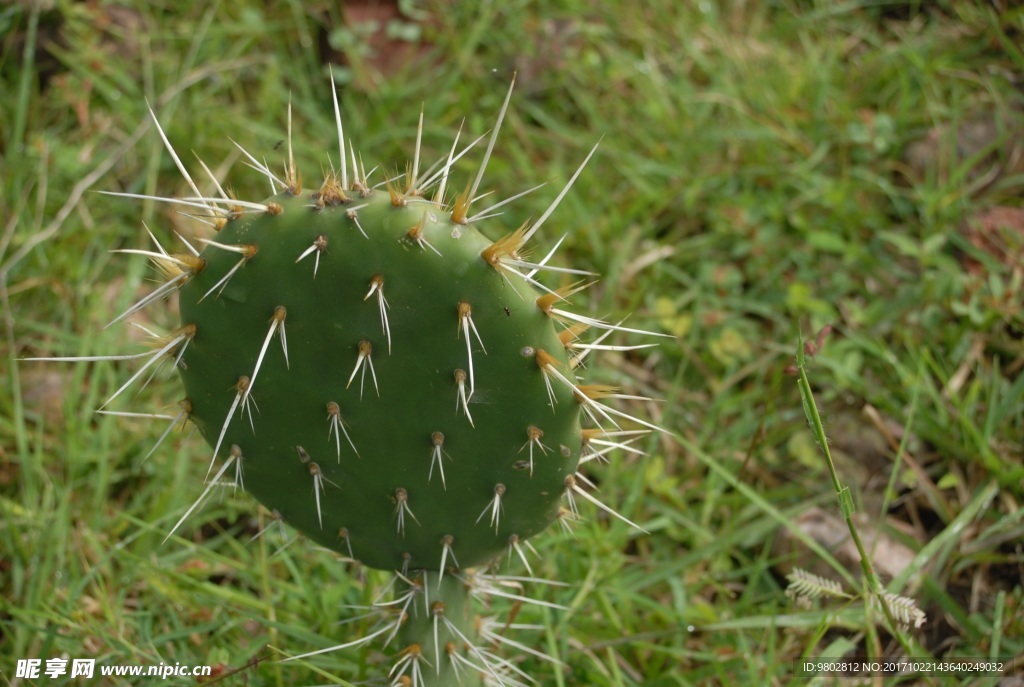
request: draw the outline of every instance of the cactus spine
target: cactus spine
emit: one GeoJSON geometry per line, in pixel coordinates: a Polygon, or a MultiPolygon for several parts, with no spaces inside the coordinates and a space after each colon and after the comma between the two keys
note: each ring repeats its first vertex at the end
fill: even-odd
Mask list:
{"type": "Polygon", "coordinates": [[[448,157],[428,173],[420,170],[420,135],[406,173],[373,184],[358,152],[358,139],[346,137],[334,95],[340,162],[316,189],[303,189],[292,152],[289,107],[287,161],[282,179],[246,152],[247,159],[275,188],[272,196],[256,203],[229,198],[215,181],[217,197],[203,196],[160,129],[165,144],[195,195],[165,200],[197,210],[217,233],[182,252],[128,251],[149,256],[167,280],[115,322],[175,291],[179,294],[181,325],[144,356],[145,364],[111,400],[160,360],[172,357],[187,392],[172,426],[183,418],[197,426],[212,449],[205,489],[172,533],[218,484],[243,487],[286,522],[320,544],[368,567],[396,571],[395,599],[378,605],[382,626],[344,648],[380,639],[394,654],[389,679],[393,685],[519,685],[530,678],[498,653],[502,643],[544,656],[491,630],[470,601],[477,595],[522,596],[476,569],[506,554],[530,568],[526,540],[555,522],[577,519],[577,499],[586,499],[615,514],[580,486],[579,463],[629,443],[617,437],[659,429],[604,402],[619,395],[613,388],[579,383],[575,369],[592,350],[633,348],[581,343],[580,336],[586,329],[636,331],[572,313],[565,302],[581,285],[550,289],[537,276],[546,270],[577,278],[587,273],[530,261],[522,249],[556,208],[595,150],[539,219],[498,240],[489,240],[477,228],[507,200],[478,211],[478,189],[512,92],[510,87],[476,178],[458,195],[446,190],[453,163],[473,147],[453,145],[448,157]]]}

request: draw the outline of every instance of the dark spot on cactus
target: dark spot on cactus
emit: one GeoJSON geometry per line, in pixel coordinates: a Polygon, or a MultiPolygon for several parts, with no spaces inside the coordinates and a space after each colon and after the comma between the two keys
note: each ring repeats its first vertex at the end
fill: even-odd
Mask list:
{"type": "Polygon", "coordinates": [[[519,471],[526,470],[530,470],[530,465],[529,461],[525,460],[517,460],[512,464],[512,468],[519,471]]]}
{"type": "Polygon", "coordinates": [[[564,445],[560,445],[560,452],[563,457],[567,458],[571,457],[572,453],[571,449],[563,444],[564,445]]]}
{"type": "Polygon", "coordinates": [[[305,464],[310,462],[311,458],[307,451],[301,446],[297,445],[295,448],[297,454],[300,461],[305,464]]]}

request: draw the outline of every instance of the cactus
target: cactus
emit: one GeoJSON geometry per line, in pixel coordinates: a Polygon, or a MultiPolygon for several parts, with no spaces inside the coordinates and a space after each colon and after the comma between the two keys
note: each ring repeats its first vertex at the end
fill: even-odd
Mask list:
{"type": "Polygon", "coordinates": [[[473,597],[495,595],[527,601],[486,568],[507,554],[531,575],[528,539],[558,520],[566,527],[578,517],[577,503],[584,499],[621,518],[587,491],[579,467],[659,427],[614,408],[605,400],[622,396],[615,388],[578,382],[579,365],[592,350],[641,348],[601,343],[613,331],[648,333],[576,314],[566,304],[590,273],[549,265],[553,252],[532,263],[523,248],[549,218],[595,152],[594,148],[540,218],[493,242],[478,229],[513,197],[480,210],[478,191],[513,90],[511,85],[475,177],[459,194],[448,191],[453,164],[484,138],[452,151],[431,170],[420,170],[421,115],[413,158],[404,171],[374,184],[365,168],[356,137],[346,136],[333,89],[339,158],[318,188],[303,189],[293,155],[289,107],[287,160],[282,178],[243,149],[250,165],[269,179],[274,194],[258,203],[230,198],[211,175],[217,196],[203,196],[152,114],[161,138],[195,195],[180,199],[156,198],[188,207],[217,232],[177,254],[157,249],[123,251],[149,257],[164,276],[164,283],[113,321],[118,322],[177,291],[181,324],[145,354],[117,357],[144,359],[142,367],[104,404],[104,408],[158,363],[171,357],[184,383],[185,397],[162,438],[182,422],[194,423],[212,449],[204,490],[169,534],[175,532],[214,489],[226,484],[245,488],[275,515],[324,547],[371,568],[398,572],[394,600],[376,605],[382,624],[367,635],[325,651],[379,641],[395,655],[387,680],[394,685],[519,685],[530,678],[500,652],[501,644],[546,657],[480,621],[473,597]],[[566,286],[551,289],[540,280],[542,272],[555,273],[566,286]],[[580,337],[588,329],[602,332],[597,341],[585,344],[580,337]]]}

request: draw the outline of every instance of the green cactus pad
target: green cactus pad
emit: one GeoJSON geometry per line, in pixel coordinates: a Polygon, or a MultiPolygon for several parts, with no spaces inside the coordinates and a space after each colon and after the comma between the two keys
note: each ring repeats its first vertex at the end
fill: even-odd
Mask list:
{"type": "Polygon", "coordinates": [[[496,267],[484,255],[493,244],[474,225],[452,220],[451,211],[419,196],[378,189],[324,203],[333,188],[329,181],[318,193],[285,191],[263,202],[269,210],[242,215],[228,222],[200,254],[205,263],[180,290],[181,322],[196,327],[180,365],[194,421],[221,458],[238,460],[245,488],[308,537],[377,569],[422,569],[479,564],[506,550],[513,535],[524,539],[547,527],[557,516],[567,477],[575,473],[582,445],[577,394],[537,364],[552,355],[562,374],[572,377],[560,327],[537,305],[544,292],[496,267]]]}

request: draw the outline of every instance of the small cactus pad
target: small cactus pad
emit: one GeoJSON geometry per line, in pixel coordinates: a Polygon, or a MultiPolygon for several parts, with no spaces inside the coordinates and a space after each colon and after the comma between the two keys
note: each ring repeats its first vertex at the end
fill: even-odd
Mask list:
{"type": "Polygon", "coordinates": [[[523,280],[508,276],[494,261],[517,250],[514,238],[493,243],[451,209],[394,188],[351,192],[330,179],[317,192],[286,190],[262,202],[265,210],[235,215],[191,262],[197,266],[180,291],[181,322],[192,334],[179,366],[191,407],[191,418],[220,457],[238,460],[246,489],[312,539],[378,569],[424,569],[475,565],[507,550],[511,538],[528,538],[556,520],[567,477],[574,474],[581,452],[580,399],[551,372],[572,377],[564,336],[543,306],[553,298],[523,280]]]}
{"type": "Polygon", "coordinates": [[[406,172],[371,187],[355,142],[344,135],[336,89],[332,89],[340,166],[316,190],[302,190],[293,156],[289,105],[287,161],[282,179],[242,148],[247,164],[270,180],[273,196],[260,202],[231,199],[204,163],[218,196],[203,196],[151,111],[158,133],[194,196],[178,198],[111,193],[181,205],[217,233],[180,253],[168,253],[150,233],[157,250],[119,249],[150,258],[166,280],[112,321],[112,325],[175,293],[178,297],[181,324],[142,354],[48,358],[67,361],[143,361],[139,368],[102,406],[100,412],[170,420],[157,446],[184,420],[197,426],[213,450],[203,491],[166,537],[171,536],[216,487],[247,487],[273,514],[313,540],[369,567],[395,571],[392,601],[375,601],[369,609],[380,620],[375,630],[352,641],[288,658],[297,660],[374,641],[399,645],[387,678],[391,685],[418,687],[511,687],[533,679],[499,653],[504,645],[556,663],[556,659],[504,635],[536,626],[480,617],[477,599],[503,598],[558,609],[563,607],[519,594],[524,582],[535,580],[527,552],[538,554],[528,540],[556,520],[565,531],[579,518],[578,501],[586,501],[639,530],[638,526],[591,495],[579,466],[616,450],[640,451],[631,444],[660,426],[617,409],[608,400],[651,400],[621,393],[615,387],[577,382],[576,369],[593,350],[629,351],[651,346],[602,343],[613,332],[659,335],[602,321],[568,310],[567,299],[586,286],[571,281],[590,272],[547,265],[554,251],[532,262],[522,250],[560,203],[593,155],[596,144],[540,218],[494,241],[487,237],[499,208],[528,192],[470,211],[486,194],[476,195],[512,94],[511,84],[474,180],[452,200],[444,193],[454,164],[481,139],[457,152],[458,136],[445,161],[420,177],[421,114],[414,155],[406,172]],[[187,389],[177,415],[102,410],[169,356],[187,389]],[[530,576],[502,578],[481,566],[503,555],[530,576]],[[566,283],[549,289],[536,276],[549,271],[566,283]],[[589,344],[579,339],[587,330],[600,332],[589,344]]]}

